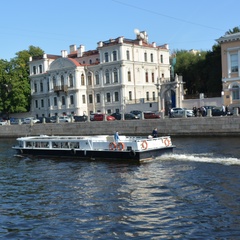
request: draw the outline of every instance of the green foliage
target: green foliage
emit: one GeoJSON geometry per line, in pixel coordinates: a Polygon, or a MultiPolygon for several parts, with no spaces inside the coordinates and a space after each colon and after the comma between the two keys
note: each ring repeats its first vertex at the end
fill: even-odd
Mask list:
{"type": "Polygon", "coordinates": [[[232,34],[240,32],[240,28],[238,27],[234,27],[233,29],[229,29],[226,33],[227,34],[232,34]]]}
{"type": "Polygon", "coordinates": [[[16,57],[10,60],[9,62],[4,60],[0,60],[0,110],[3,114],[21,112],[26,112],[30,110],[31,96],[31,92],[29,78],[29,68],[28,64],[30,56],[41,56],[45,53],[39,47],[29,46],[29,50],[24,50],[16,53],[16,57]]]}
{"type": "Polygon", "coordinates": [[[221,51],[219,45],[214,45],[211,51],[203,51],[191,52],[183,50],[176,52],[176,62],[175,71],[178,75],[182,75],[185,83],[184,88],[188,96],[189,95],[194,95],[198,97],[200,92],[205,94],[205,96],[212,97],[220,96],[222,87],[221,84],[221,51]]]}

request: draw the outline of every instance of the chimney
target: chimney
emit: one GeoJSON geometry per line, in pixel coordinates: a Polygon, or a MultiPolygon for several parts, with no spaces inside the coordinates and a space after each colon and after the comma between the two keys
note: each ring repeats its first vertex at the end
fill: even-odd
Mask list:
{"type": "Polygon", "coordinates": [[[82,57],[84,52],[85,52],[85,46],[84,45],[80,45],[78,49],[77,50],[77,57],[82,57]]]}
{"type": "Polygon", "coordinates": [[[62,58],[66,58],[67,56],[67,51],[66,50],[62,50],[61,53],[62,58]]]}
{"type": "Polygon", "coordinates": [[[70,54],[76,51],[77,49],[75,44],[71,45],[70,46],[70,54]]]}

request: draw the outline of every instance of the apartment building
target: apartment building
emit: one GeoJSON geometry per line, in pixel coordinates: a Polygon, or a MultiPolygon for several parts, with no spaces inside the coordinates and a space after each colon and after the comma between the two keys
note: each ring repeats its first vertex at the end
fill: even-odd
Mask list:
{"type": "Polygon", "coordinates": [[[221,46],[221,50],[222,72],[222,92],[223,104],[226,106],[230,106],[230,108],[235,107],[240,107],[240,70],[239,72],[240,64],[240,33],[233,33],[235,34],[230,34],[220,37],[217,41],[221,46]]]}
{"type": "Polygon", "coordinates": [[[135,31],[136,39],[129,39],[122,37],[105,41],[99,41],[95,50],[85,51],[85,47],[81,44],[77,49],[76,45],[70,45],[69,53],[65,50],[61,51],[61,55],[51,55],[45,54],[39,58],[30,58],[29,65],[30,69],[31,91],[32,98],[31,107],[32,115],[39,117],[45,116],[45,117],[57,115],[88,115],[93,112],[111,113],[118,112],[128,112],[132,110],[155,111],[163,111],[168,107],[173,107],[181,97],[176,97],[182,86],[176,83],[175,79],[170,79],[170,53],[168,45],[157,46],[155,42],[151,43],[148,42],[148,36],[146,32],[135,31]]]}

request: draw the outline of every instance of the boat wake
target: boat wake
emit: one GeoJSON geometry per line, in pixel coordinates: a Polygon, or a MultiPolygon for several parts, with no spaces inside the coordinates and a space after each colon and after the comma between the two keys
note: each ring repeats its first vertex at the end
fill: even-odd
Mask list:
{"type": "Polygon", "coordinates": [[[214,156],[212,155],[214,154],[207,154],[201,153],[203,154],[169,154],[163,155],[157,159],[161,160],[170,161],[168,160],[187,161],[196,162],[211,163],[215,163],[225,165],[240,165],[240,160],[239,158],[231,157],[226,157],[220,156],[222,157],[214,156]]]}

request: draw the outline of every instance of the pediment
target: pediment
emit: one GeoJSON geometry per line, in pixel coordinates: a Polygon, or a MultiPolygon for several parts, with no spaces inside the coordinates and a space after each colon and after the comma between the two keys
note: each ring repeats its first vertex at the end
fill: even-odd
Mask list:
{"type": "Polygon", "coordinates": [[[51,63],[49,68],[50,72],[52,70],[64,69],[62,68],[76,67],[76,65],[71,61],[67,58],[59,58],[57,59],[51,63]]]}

